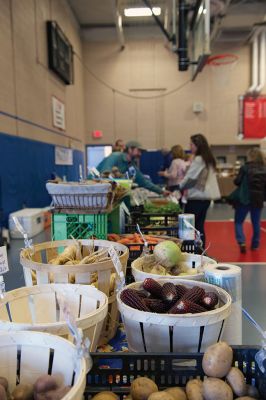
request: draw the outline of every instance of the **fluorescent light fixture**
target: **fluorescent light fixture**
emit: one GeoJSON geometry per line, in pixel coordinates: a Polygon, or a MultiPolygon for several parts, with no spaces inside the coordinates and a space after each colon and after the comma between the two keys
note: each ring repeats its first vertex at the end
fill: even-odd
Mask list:
{"type": "MultiPolygon", "coordinates": [[[[139,17],[152,16],[152,13],[150,8],[146,7],[143,7],[139,8],[125,8],[124,11],[124,15],[127,17],[139,17]]],[[[161,14],[161,7],[153,7],[152,10],[155,15],[158,16],[161,14]]]]}

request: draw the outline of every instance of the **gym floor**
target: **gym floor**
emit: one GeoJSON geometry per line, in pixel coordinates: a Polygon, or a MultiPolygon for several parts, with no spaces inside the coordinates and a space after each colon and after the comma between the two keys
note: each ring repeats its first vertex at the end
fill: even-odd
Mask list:
{"type": "MultiPolygon", "coordinates": [[[[209,208],[206,227],[207,237],[207,243],[211,243],[208,252],[210,256],[217,254],[221,255],[218,259],[219,262],[229,262],[240,266],[242,270],[242,292],[243,290],[242,305],[266,331],[266,315],[264,307],[266,296],[266,234],[265,223],[263,220],[262,233],[262,241],[261,250],[258,250],[255,255],[249,251],[244,255],[240,255],[237,245],[234,240],[233,223],[233,210],[230,206],[223,204],[215,204],[209,208]]],[[[11,290],[19,287],[24,286],[23,270],[19,262],[19,253],[24,244],[22,240],[11,240],[10,250],[8,252],[9,266],[10,270],[4,277],[6,285],[6,290],[11,290]]],[[[260,345],[261,339],[259,335],[247,320],[243,317],[243,344],[248,345],[260,345]]],[[[38,243],[50,240],[50,231],[46,230],[32,239],[34,243],[38,243]]],[[[250,236],[250,221],[246,221],[247,236],[250,236]]],[[[266,220],[266,211],[264,208],[263,213],[263,219],[266,220]]]]}

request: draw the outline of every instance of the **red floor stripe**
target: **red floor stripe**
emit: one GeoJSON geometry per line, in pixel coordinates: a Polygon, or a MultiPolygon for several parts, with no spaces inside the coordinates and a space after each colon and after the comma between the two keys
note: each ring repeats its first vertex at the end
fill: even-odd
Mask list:
{"type": "Polygon", "coordinates": [[[234,235],[234,221],[208,221],[205,223],[206,239],[206,248],[210,242],[210,247],[207,254],[221,262],[248,262],[252,263],[261,262],[266,262],[266,221],[262,221],[261,242],[259,250],[253,251],[250,250],[250,245],[252,234],[252,224],[248,221],[244,223],[244,230],[247,241],[247,254],[241,254],[234,235]]]}

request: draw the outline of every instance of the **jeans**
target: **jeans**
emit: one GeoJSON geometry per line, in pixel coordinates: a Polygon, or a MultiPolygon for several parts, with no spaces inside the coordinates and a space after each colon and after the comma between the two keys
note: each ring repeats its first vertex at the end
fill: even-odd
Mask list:
{"type": "Polygon", "coordinates": [[[253,229],[253,234],[252,238],[251,247],[257,248],[259,246],[260,238],[260,226],[261,212],[261,208],[251,207],[253,206],[247,205],[248,206],[240,205],[242,206],[237,206],[235,210],[235,233],[236,239],[239,244],[245,244],[245,236],[243,230],[243,223],[248,213],[250,212],[252,225],[253,229]]]}
{"type": "Polygon", "coordinates": [[[210,201],[208,200],[188,200],[187,204],[185,206],[185,213],[190,213],[195,215],[195,227],[201,234],[201,238],[203,242],[203,248],[205,248],[205,236],[204,225],[206,217],[207,211],[210,205],[210,201]]]}

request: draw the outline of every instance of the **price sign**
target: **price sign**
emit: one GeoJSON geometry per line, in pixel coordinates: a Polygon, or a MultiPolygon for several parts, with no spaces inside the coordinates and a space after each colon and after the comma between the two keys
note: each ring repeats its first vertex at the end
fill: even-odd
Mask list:
{"type": "Polygon", "coordinates": [[[1,246],[3,247],[0,247],[0,275],[5,273],[9,271],[7,255],[7,251],[5,246],[1,246]]]}
{"type": "Polygon", "coordinates": [[[113,246],[111,246],[108,251],[114,266],[116,270],[117,276],[118,276],[117,289],[120,290],[125,286],[125,276],[123,271],[121,262],[120,261],[116,251],[113,246]]]}

